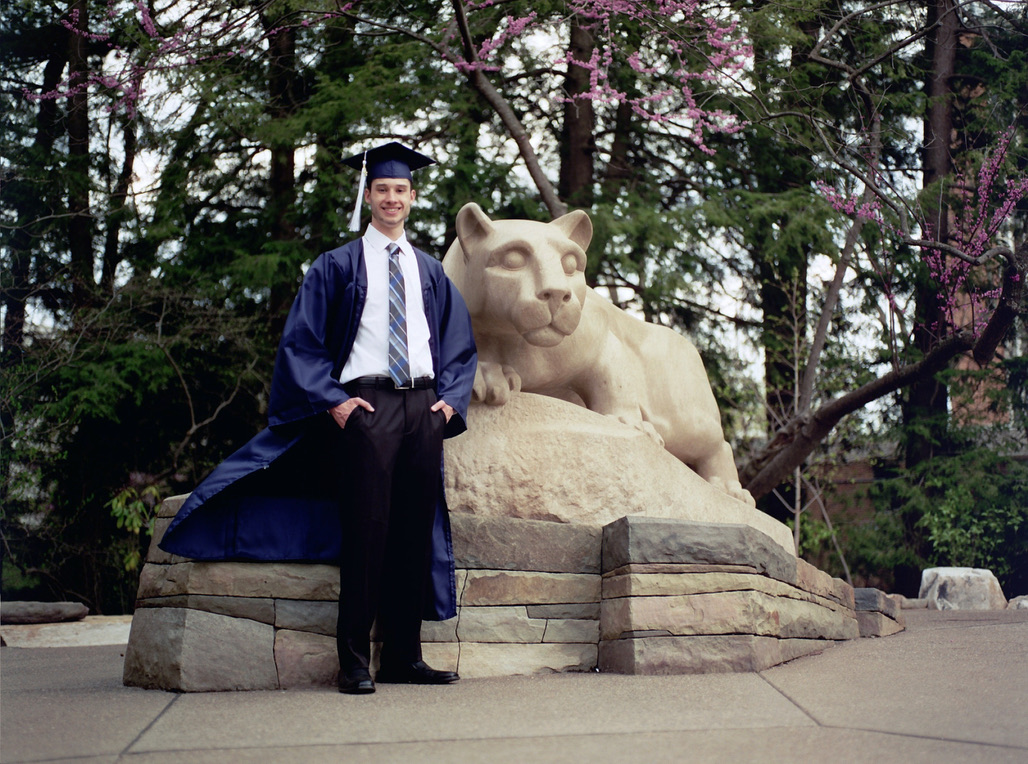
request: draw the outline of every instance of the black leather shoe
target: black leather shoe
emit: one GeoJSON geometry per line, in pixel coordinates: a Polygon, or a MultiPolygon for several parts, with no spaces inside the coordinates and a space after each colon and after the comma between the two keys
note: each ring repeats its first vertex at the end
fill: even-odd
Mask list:
{"type": "Polygon", "coordinates": [[[460,680],[456,672],[431,669],[424,661],[418,661],[413,663],[390,666],[380,669],[376,675],[376,680],[381,683],[397,683],[435,685],[450,684],[460,680]]]}
{"type": "Polygon", "coordinates": [[[366,670],[356,670],[340,677],[338,686],[340,693],[353,694],[370,694],[375,692],[375,685],[371,678],[370,673],[366,670]]]}

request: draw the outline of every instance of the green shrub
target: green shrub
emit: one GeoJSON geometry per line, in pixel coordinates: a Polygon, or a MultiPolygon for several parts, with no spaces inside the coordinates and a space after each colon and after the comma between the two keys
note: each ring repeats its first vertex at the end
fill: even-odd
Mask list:
{"type": "Polygon", "coordinates": [[[976,448],[957,455],[936,457],[877,485],[872,491],[878,515],[900,523],[902,538],[897,539],[893,528],[887,543],[901,543],[930,566],[952,566],[988,568],[996,575],[1008,597],[1028,592],[1028,467],[1011,458],[984,448],[976,448]]]}

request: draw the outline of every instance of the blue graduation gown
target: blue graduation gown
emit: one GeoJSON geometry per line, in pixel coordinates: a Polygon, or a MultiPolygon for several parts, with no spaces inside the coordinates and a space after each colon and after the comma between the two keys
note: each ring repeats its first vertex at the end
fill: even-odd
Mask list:
{"type": "MultiPolygon", "coordinates": [[[[306,561],[337,564],[346,547],[341,536],[338,505],[328,490],[320,490],[303,452],[329,409],[349,399],[338,378],[355,341],[367,294],[367,278],[362,243],[359,239],[319,256],[309,269],[291,309],[277,353],[269,404],[269,426],[224,461],[194,490],[170,524],[159,546],[165,551],[198,560],[306,561]]],[[[445,437],[452,437],[466,430],[466,419],[477,359],[470,318],[461,295],[445,275],[439,262],[416,249],[424,304],[431,332],[431,349],[438,395],[457,411],[447,425],[445,437]]],[[[455,571],[447,510],[443,501],[437,509],[432,544],[432,587],[434,596],[426,607],[426,619],[442,620],[456,615],[455,571]]]]}

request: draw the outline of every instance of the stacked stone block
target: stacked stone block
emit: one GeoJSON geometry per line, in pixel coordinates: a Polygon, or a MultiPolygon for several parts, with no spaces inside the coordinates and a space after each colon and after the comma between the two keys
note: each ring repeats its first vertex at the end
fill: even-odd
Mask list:
{"type": "MultiPolygon", "coordinates": [[[[424,624],[424,658],[435,667],[458,670],[464,678],[591,670],[638,674],[759,670],[859,635],[852,589],[791,555],[771,538],[749,526],[627,516],[605,527],[455,513],[451,517],[457,568],[459,616],[446,622],[424,624]]],[[[163,503],[142,577],[125,663],[125,684],[188,691],[273,689],[335,684],[338,668],[334,642],[339,569],[329,565],[288,563],[196,562],[166,554],[156,546],[185,497],[176,497],[163,503]]]]}
{"type": "Polygon", "coordinates": [[[901,607],[895,599],[874,588],[857,588],[855,592],[855,609],[861,637],[878,637],[887,636],[897,633],[905,628],[905,621],[901,607]]]}
{"type": "Polygon", "coordinates": [[[458,571],[458,617],[445,623],[425,623],[423,637],[426,660],[454,667],[466,677],[540,673],[548,671],[588,671],[596,667],[600,608],[600,529],[586,526],[507,518],[482,518],[465,514],[452,514],[451,520],[458,571]]]}
{"type": "Polygon", "coordinates": [[[759,531],[744,525],[698,523],[628,516],[605,527],[603,542],[603,575],[599,666],[602,671],[632,674],[670,674],[760,670],[859,636],[852,588],[791,555],[759,531]]]}

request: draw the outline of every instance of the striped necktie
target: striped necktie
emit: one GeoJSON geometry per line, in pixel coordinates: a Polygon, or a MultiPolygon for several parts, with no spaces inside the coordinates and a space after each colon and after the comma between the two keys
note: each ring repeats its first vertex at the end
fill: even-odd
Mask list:
{"type": "Polygon", "coordinates": [[[397,386],[404,386],[410,382],[410,370],[407,340],[407,329],[404,279],[399,260],[400,249],[394,242],[388,246],[389,262],[389,338],[388,365],[389,375],[397,386]]]}

